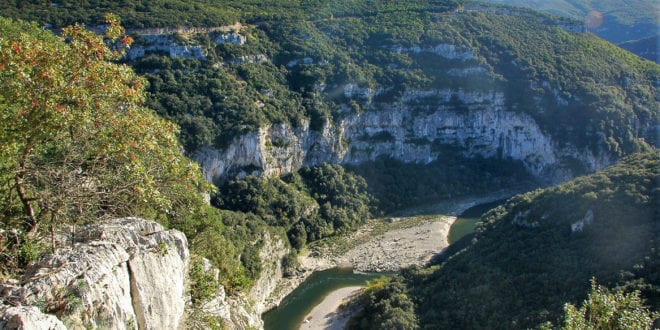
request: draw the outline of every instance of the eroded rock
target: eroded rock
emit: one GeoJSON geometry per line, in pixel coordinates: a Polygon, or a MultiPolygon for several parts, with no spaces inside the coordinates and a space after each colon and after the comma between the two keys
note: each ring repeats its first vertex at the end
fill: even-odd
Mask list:
{"type": "MultiPolygon", "coordinates": [[[[44,258],[32,267],[21,280],[22,288],[12,288],[5,299],[6,304],[12,296],[22,296],[17,304],[26,304],[31,306],[4,307],[4,319],[31,320],[38,305],[44,313],[58,315],[63,323],[72,328],[151,329],[176,329],[180,324],[184,311],[186,296],[184,283],[190,258],[185,235],[175,230],[166,230],[158,223],[137,218],[122,218],[86,227],[71,246],[44,258]]],[[[45,327],[27,327],[26,329],[49,329],[45,327]]],[[[50,315],[49,320],[57,317],[50,315]]]]}

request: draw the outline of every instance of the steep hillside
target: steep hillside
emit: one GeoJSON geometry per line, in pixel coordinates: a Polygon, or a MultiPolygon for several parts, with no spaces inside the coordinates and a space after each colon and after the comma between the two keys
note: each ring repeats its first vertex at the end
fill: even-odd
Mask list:
{"type": "MultiPolygon", "coordinates": [[[[151,82],[147,105],[182,127],[181,139],[188,151],[203,166],[208,179],[218,182],[235,175],[291,173],[304,166],[316,166],[323,163],[358,164],[386,157],[409,163],[423,163],[457,157],[518,160],[533,176],[553,183],[609,165],[622,156],[654,144],[657,115],[656,85],[660,67],[640,60],[584,32],[581,23],[518,9],[465,4],[460,1],[433,1],[401,4],[388,1],[362,2],[264,2],[259,5],[243,1],[231,1],[219,6],[201,0],[185,8],[193,12],[208,9],[208,13],[236,13],[243,24],[212,26],[205,20],[175,18],[168,24],[208,26],[204,29],[132,30],[137,40],[126,59],[151,82]]],[[[117,8],[135,26],[157,26],[156,18],[170,18],[174,1],[148,7],[132,6],[117,8]],[[141,25],[131,21],[148,10],[154,14],[141,25]]],[[[40,4],[7,7],[1,12],[14,13],[21,7],[21,15],[39,17],[40,4]]],[[[94,17],[72,9],[69,14],[86,21],[94,17]]],[[[115,7],[99,2],[95,12],[115,7]]],[[[228,19],[217,19],[218,23],[228,23],[228,19]]],[[[43,22],[54,20],[44,15],[43,22]]]]}
{"type": "MultiPolygon", "coordinates": [[[[579,304],[587,295],[591,276],[607,287],[620,287],[626,290],[640,290],[645,302],[655,311],[660,310],[659,245],[658,183],[660,164],[656,153],[635,155],[625,159],[619,164],[589,176],[579,178],[556,187],[520,195],[483,215],[478,230],[466,247],[449,258],[439,266],[405,273],[404,278],[393,281],[393,288],[385,288],[385,292],[402,293],[415,302],[415,315],[421,328],[432,329],[485,328],[500,328],[505,329],[535,327],[548,320],[558,324],[564,302],[579,304]]],[[[369,305],[361,324],[372,324],[369,320],[381,318],[386,314],[376,312],[380,306],[394,305],[402,299],[391,294],[383,294],[374,306],[369,305]]],[[[390,312],[389,317],[404,318],[390,312]]]]}
{"type": "Polygon", "coordinates": [[[651,0],[616,1],[608,0],[554,0],[550,1],[532,0],[481,0],[488,3],[528,7],[537,10],[545,11],[560,16],[569,17],[583,21],[586,27],[592,32],[604,39],[616,44],[620,44],[643,39],[647,39],[653,50],[653,55],[633,49],[627,49],[645,58],[658,62],[656,47],[657,47],[658,31],[657,31],[659,4],[651,0]]]}
{"type": "MultiPolygon", "coordinates": [[[[250,314],[260,313],[283,267],[296,267],[296,250],[309,242],[354,229],[374,212],[391,211],[410,205],[507,186],[531,178],[551,184],[603,168],[634,152],[652,149],[657,142],[659,65],[640,59],[588,33],[578,21],[508,7],[468,5],[459,0],[402,2],[386,0],[368,1],[187,1],[169,0],[154,2],[89,0],[84,2],[18,1],[0,3],[0,16],[36,20],[34,26],[3,19],[1,78],[0,104],[4,109],[0,164],[3,185],[2,242],[3,273],[14,275],[55,245],[56,230],[105,217],[137,215],[156,219],[185,233],[196,256],[208,258],[219,271],[217,278],[199,277],[199,286],[191,293],[193,308],[213,298],[220,283],[230,292],[247,292],[254,301],[237,306],[250,314]],[[120,60],[120,45],[94,37],[78,27],[61,39],[39,26],[56,27],[79,20],[101,31],[98,19],[109,10],[122,16],[132,37],[116,35],[123,42],[135,41],[120,60]],[[201,183],[197,168],[182,156],[174,125],[154,116],[148,108],[179,125],[178,137],[187,155],[200,162],[207,179],[222,186],[211,202],[225,211],[207,207],[197,192],[211,188],[201,183]],[[121,80],[112,87],[93,83],[96,76],[103,81],[121,80]],[[41,240],[33,245],[29,239],[38,229],[41,240]],[[127,66],[105,63],[119,60],[135,69],[139,78],[127,66]],[[43,140],[26,139],[26,131],[43,140]],[[376,209],[371,192],[381,199],[376,209]],[[46,169],[31,177],[29,171],[46,169]],[[54,121],[41,121],[43,114],[54,121]]],[[[203,263],[199,259],[190,266],[198,271],[203,263]]],[[[241,320],[249,327],[260,323],[241,320]]]]}
{"type": "Polygon", "coordinates": [[[644,38],[625,42],[618,45],[620,47],[638,55],[642,57],[653,61],[660,62],[660,59],[658,51],[658,36],[651,36],[644,38]]]}

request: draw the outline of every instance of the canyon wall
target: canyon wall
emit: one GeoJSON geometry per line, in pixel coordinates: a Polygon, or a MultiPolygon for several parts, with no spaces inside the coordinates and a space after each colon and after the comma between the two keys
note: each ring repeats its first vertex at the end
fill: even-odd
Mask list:
{"type": "MultiPolygon", "coordinates": [[[[614,160],[606,154],[595,155],[589,150],[559,143],[541,129],[532,117],[522,111],[511,111],[506,108],[504,94],[495,91],[481,92],[458,90],[421,90],[406,92],[398,103],[371,105],[369,110],[347,115],[337,123],[327,122],[321,131],[310,130],[307,122],[297,129],[284,124],[276,124],[263,127],[258,131],[235,138],[228,148],[221,150],[203,148],[193,158],[202,165],[207,180],[218,183],[229,177],[250,175],[277,175],[294,171],[303,166],[313,166],[327,162],[339,164],[356,164],[382,157],[389,157],[405,162],[426,163],[451,156],[447,149],[461,152],[466,157],[501,158],[519,160],[531,174],[540,179],[553,183],[567,180],[575,174],[572,170],[576,163],[588,171],[594,171],[611,164],[614,160]]],[[[354,86],[348,86],[353,96],[354,86]]]]}

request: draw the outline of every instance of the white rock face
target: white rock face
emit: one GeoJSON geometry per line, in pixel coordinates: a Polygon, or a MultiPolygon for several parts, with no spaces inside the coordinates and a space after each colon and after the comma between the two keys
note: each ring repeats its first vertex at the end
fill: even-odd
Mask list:
{"type": "Polygon", "coordinates": [[[140,37],[141,42],[133,45],[128,51],[126,55],[129,60],[134,60],[145,56],[147,52],[167,52],[171,58],[192,58],[202,60],[206,60],[206,55],[204,50],[202,47],[195,45],[178,45],[175,40],[166,34],[157,34],[153,35],[144,35],[140,37]]]}
{"type": "MultiPolygon", "coordinates": [[[[202,304],[199,309],[207,315],[218,317],[223,319],[227,328],[240,330],[245,329],[263,329],[263,323],[261,316],[265,311],[278,303],[284,297],[276,297],[274,302],[270,298],[282,276],[281,260],[289,251],[282,237],[265,232],[261,240],[262,246],[259,252],[262,272],[249,292],[226,296],[224,288],[220,287],[214,298],[202,304]]],[[[219,271],[210,264],[207,260],[203,260],[204,271],[215,274],[217,280],[219,271]]]]}
{"type": "Polygon", "coordinates": [[[571,225],[571,231],[572,233],[581,232],[583,231],[584,227],[589,225],[593,222],[594,218],[594,216],[593,212],[590,208],[585,214],[583,218],[580,220],[576,222],[571,225]]]}
{"type": "Polygon", "coordinates": [[[384,47],[386,48],[399,53],[404,52],[408,52],[417,54],[423,52],[430,53],[452,60],[463,60],[463,61],[472,59],[474,56],[471,50],[465,47],[458,46],[450,44],[439,44],[434,46],[423,46],[415,45],[410,47],[394,46],[388,47],[384,47]]]}
{"type": "Polygon", "coordinates": [[[233,32],[231,33],[221,34],[215,39],[216,43],[221,44],[229,43],[230,44],[240,45],[244,45],[247,40],[248,39],[244,36],[238,33],[233,32]]]}
{"type": "Polygon", "coordinates": [[[38,301],[45,302],[47,311],[52,313],[60,311],[65,315],[62,320],[69,328],[147,329],[177,329],[183,316],[186,298],[184,279],[188,269],[189,253],[185,235],[175,230],[166,230],[160,225],[154,222],[136,218],[123,218],[85,228],[83,237],[78,237],[75,244],[41,260],[23,278],[26,303],[33,304],[38,301]]]}
{"type": "Polygon", "coordinates": [[[321,132],[310,131],[308,124],[296,129],[284,124],[267,126],[256,132],[236,138],[226,150],[203,149],[193,158],[201,164],[208,180],[218,182],[227,177],[251,174],[277,175],[295,171],[304,166],[312,166],[327,162],[339,164],[355,164],[385,156],[406,162],[427,163],[445,157],[442,148],[447,146],[461,150],[466,157],[507,158],[521,161],[530,173],[551,182],[560,182],[568,179],[573,175],[566,160],[576,161],[590,171],[594,171],[614,163],[607,153],[597,156],[587,150],[579,150],[569,145],[560,145],[541,129],[532,117],[523,112],[507,110],[503,93],[491,91],[476,92],[460,90],[416,90],[404,92],[400,103],[382,105],[378,108],[347,116],[334,126],[327,124],[321,132]]]}
{"type": "Polygon", "coordinates": [[[324,127],[322,132],[311,131],[307,123],[304,123],[303,127],[296,129],[284,124],[273,125],[261,128],[258,132],[250,133],[234,139],[227,149],[221,151],[209,148],[203,148],[192,158],[202,165],[207,180],[216,183],[229,176],[243,177],[250,174],[278,175],[294,171],[305,165],[318,164],[325,162],[339,162],[341,157],[345,152],[340,142],[337,132],[328,125],[324,127]]]}
{"type": "Polygon", "coordinates": [[[253,308],[258,315],[263,314],[270,306],[266,303],[267,299],[275,289],[279,281],[283,276],[283,271],[281,265],[281,261],[288,252],[288,249],[282,239],[277,237],[273,238],[267,233],[263,239],[264,244],[260,252],[260,257],[262,261],[262,268],[263,272],[260,277],[256,280],[255,284],[250,291],[249,296],[254,302],[253,308]]]}
{"type": "Polygon", "coordinates": [[[39,329],[50,330],[67,330],[66,326],[58,319],[55,316],[42,313],[38,308],[26,306],[12,307],[0,306],[0,329],[4,329],[11,330],[15,329],[20,330],[39,329]]]}

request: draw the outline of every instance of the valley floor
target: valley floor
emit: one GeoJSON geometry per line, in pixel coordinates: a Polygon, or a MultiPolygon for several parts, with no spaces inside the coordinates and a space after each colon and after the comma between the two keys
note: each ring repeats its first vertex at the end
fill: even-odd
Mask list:
{"type": "MultiPolygon", "coordinates": [[[[495,192],[483,195],[466,197],[402,211],[389,218],[371,220],[354,233],[326,240],[314,245],[300,258],[301,270],[298,276],[284,279],[267,302],[270,308],[274,307],[289,293],[315,271],[338,267],[350,267],[357,271],[368,272],[394,272],[409,266],[423,266],[435,255],[448,246],[449,229],[459,214],[474,206],[509,197],[530,190],[530,185],[495,192]]],[[[330,329],[331,321],[325,317],[337,315],[336,307],[354,291],[340,290],[331,294],[331,300],[316,307],[312,319],[322,316],[327,325],[316,328],[330,329]]]]}

